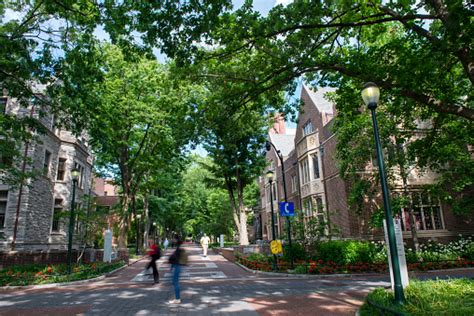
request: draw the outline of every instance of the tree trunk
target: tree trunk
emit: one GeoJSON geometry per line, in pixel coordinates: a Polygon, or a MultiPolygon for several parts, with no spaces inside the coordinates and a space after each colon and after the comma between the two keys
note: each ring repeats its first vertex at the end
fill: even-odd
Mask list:
{"type": "Polygon", "coordinates": [[[408,205],[409,217],[410,229],[414,246],[415,252],[419,252],[419,243],[417,235],[416,223],[416,219],[413,208],[412,202],[409,195],[407,183],[407,179],[405,174],[403,174],[402,177],[404,194],[404,198],[409,200],[410,201],[408,205]]]}
{"type": "Polygon", "coordinates": [[[143,247],[146,249],[148,246],[149,233],[151,225],[151,222],[149,216],[149,202],[148,193],[145,191],[143,198],[144,207],[144,215],[143,213],[145,227],[143,237],[143,247]]]}
{"type": "Polygon", "coordinates": [[[124,192],[122,199],[122,213],[120,217],[119,226],[119,231],[118,242],[119,248],[126,248],[127,246],[127,233],[129,225],[128,226],[129,218],[129,210],[128,212],[129,204],[129,196],[124,192]]]}
{"type": "Polygon", "coordinates": [[[419,243],[417,235],[416,220],[414,212],[412,203],[409,195],[407,179],[408,177],[407,171],[405,167],[406,159],[405,154],[403,150],[402,144],[397,141],[397,145],[399,152],[400,158],[399,163],[400,175],[402,179],[403,190],[403,194],[404,198],[410,201],[408,205],[409,221],[410,229],[414,246],[415,252],[419,252],[419,243]]]}
{"type": "Polygon", "coordinates": [[[243,194],[244,188],[244,184],[243,186],[242,180],[239,173],[239,169],[238,168],[236,173],[237,183],[237,193],[239,210],[240,228],[239,241],[240,245],[248,245],[249,243],[247,227],[247,216],[244,204],[243,194]]]}
{"type": "Polygon", "coordinates": [[[236,228],[239,235],[239,240],[240,242],[241,231],[242,227],[241,226],[240,220],[241,220],[239,212],[239,208],[237,206],[235,199],[234,191],[231,180],[229,177],[225,177],[225,181],[227,188],[230,203],[234,222],[236,228]]]}

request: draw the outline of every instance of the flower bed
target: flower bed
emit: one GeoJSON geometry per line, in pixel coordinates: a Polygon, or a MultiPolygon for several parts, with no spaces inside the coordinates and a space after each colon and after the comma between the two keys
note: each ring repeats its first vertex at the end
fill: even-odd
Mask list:
{"type": "MultiPolygon", "coordinates": [[[[311,260],[309,261],[297,261],[294,265],[294,272],[300,274],[323,274],[346,273],[382,273],[388,271],[388,265],[385,263],[368,263],[364,262],[351,264],[339,265],[331,261],[325,262],[321,260],[316,261],[311,260]]],[[[424,262],[408,264],[408,271],[423,271],[444,269],[470,267],[474,267],[474,261],[470,261],[463,259],[432,262],[424,262]]],[[[261,271],[272,271],[272,263],[270,259],[268,262],[263,262],[256,260],[249,260],[248,258],[240,257],[238,262],[250,269],[261,271]]],[[[290,265],[288,262],[279,259],[277,265],[279,272],[288,272],[290,265]]]]}
{"type": "Polygon", "coordinates": [[[17,286],[43,284],[57,283],[88,279],[93,278],[112,271],[126,264],[122,261],[108,264],[110,263],[99,262],[87,264],[77,264],[73,265],[71,274],[67,275],[67,267],[65,264],[55,265],[34,265],[10,267],[11,268],[1,271],[0,272],[0,286],[17,286]]]}

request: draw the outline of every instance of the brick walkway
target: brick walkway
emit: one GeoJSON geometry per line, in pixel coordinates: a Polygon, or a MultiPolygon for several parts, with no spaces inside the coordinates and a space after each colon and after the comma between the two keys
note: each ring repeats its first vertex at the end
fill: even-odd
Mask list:
{"type": "MultiPolygon", "coordinates": [[[[200,248],[188,247],[190,258],[190,266],[183,272],[182,287],[182,304],[178,306],[170,306],[166,302],[175,297],[170,280],[169,267],[166,256],[160,260],[160,284],[153,285],[151,276],[142,273],[148,260],[141,260],[116,274],[96,282],[45,289],[0,290],[0,315],[194,315],[346,315],[353,315],[362,302],[365,295],[374,287],[389,286],[388,277],[384,275],[371,275],[334,277],[323,277],[312,279],[259,275],[252,274],[229,262],[219,255],[212,254],[207,258],[200,257],[200,248]]],[[[418,274],[422,278],[432,278],[437,276],[474,277],[474,268],[465,270],[418,274]]]]}

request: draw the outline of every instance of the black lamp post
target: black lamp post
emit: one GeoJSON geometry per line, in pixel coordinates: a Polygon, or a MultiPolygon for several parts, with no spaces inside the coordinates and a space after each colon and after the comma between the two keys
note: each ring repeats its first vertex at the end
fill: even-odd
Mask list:
{"type": "Polygon", "coordinates": [[[139,253],[139,238],[140,234],[139,230],[140,226],[139,222],[141,217],[141,214],[137,214],[136,217],[136,254],[138,257],[139,253]]]}
{"type": "MultiPolygon", "coordinates": [[[[267,140],[266,143],[266,150],[270,152],[272,146],[276,152],[281,164],[282,176],[283,187],[284,197],[284,202],[287,203],[288,201],[287,196],[286,181],[283,155],[280,150],[277,149],[273,143],[267,140]]],[[[288,216],[286,217],[287,223],[287,230],[289,246],[290,266],[292,270],[294,266],[294,262],[292,252],[291,226],[290,218],[288,216]]]]}
{"type": "Polygon", "coordinates": [[[74,229],[74,222],[75,200],[75,195],[76,187],[79,175],[79,171],[76,167],[71,170],[72,186],[72,195],[70,215],[69,225],[68,240],[67,266],[67,273],[69,274],[71,273],[72,259],[72,245],[74,229]]]}
{"type": "Polygon", "coordinates": [[[404,293],[401,278],[400,266],[396,244],[395,231],[391,209],[389,192],[385,173],[385,169],[381,144],[378,129],[376,114],[376,109],[380,94],[380,91],[376,84],[369,82],[364,85],[361,95],[362,94],[363,101],[371,111],[376,148],[378,165],[379,169],[385,215],[387,226],[387,231],[393,271],[394,279],[395,303],[400,304],[404,303],[404,293]]]}
{"type": "MultiPolygon", "coordinates": [[[[273,204],[273,178],[274,174],[273,171],[269,170],[268,172],[267,170],[266,177],[268,178],[270,187],[270,199],[271,213],[272,233],[272,240],[273,242],[276,238],[275,225],[274,211],[273,204]]],[[[277,259],[276,254],[274,254],[273,269],[275,272],[277,269],[277,259]]]]}

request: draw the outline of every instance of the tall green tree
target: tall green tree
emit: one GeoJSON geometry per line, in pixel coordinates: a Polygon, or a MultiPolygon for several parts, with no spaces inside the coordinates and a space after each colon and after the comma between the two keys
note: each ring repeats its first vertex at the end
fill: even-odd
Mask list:
{"type": "MultiPolygon", "coordinates": [[[[106,45],[97,51],[96,64],[101,73],[101,81],[89,81],[87,85],[80,87],[80,91],[88,91],[87,95],[78,100],[65,93],[60,100],[76,105],[89,116],[86,127],[92,139],[92,143],[97,153],[97,163],[99,167],[107,168],[114,173],[122,188],[122,209],[120,221],[119,246],[126,247],[126,233],[130,224],[131,217],[130,208],[136,214],[136,198],[147,179],[173,159],[181,155],[181,150],[193,134],[192,123],[190,119],[194,104],[197,102],[195,90],[184,82],[173,79],[167,66],[158,63],[140,55],[127,52],[127,57],[119,47],[106,45]]],[[[64,92],[74,91],[74,80],[64,84],[64,92]]],[[[77,70],[78,65],[67,68],[72,72],[77,70]]],[[[143,195],[150,194],[144,190],[143,195]]]]}

